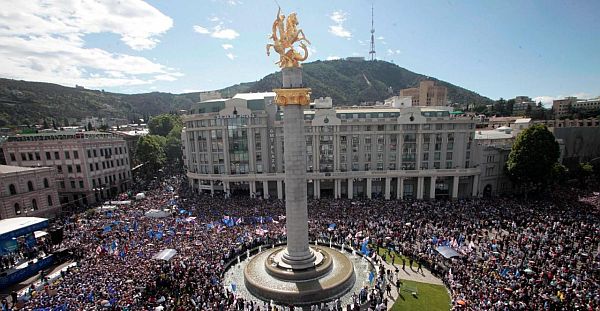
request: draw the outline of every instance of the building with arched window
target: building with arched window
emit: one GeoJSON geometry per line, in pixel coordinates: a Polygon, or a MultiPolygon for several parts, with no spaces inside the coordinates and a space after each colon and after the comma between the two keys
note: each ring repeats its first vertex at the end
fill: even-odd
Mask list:
{"type": "MultiPolygon", "coordinates": [[[[49,133],[21,134],[10,137],[1,145],[7,165],[26,167],[53,167],[55,178],[45,180],[33,181],[33,191],[52,188],[57,185],[59,199],[52,201],[57,206],[84,206],[103,201],[129,189],[131,180],[130,159],[130,152],[126,142],[121,136],[111,133],[90,131],[86,132],[74,132],[61,131],[49,133]]],[[[41,203],[47,201],[45,197],[36,200],[42,211],[41,203]]],[[[26,181],[24,191],[30,191],[26,181]]]]}
{"type": "Polygon", "coordinates": [[[54,169],[50,167],[41,167],[35,168],[11,166],[0,165],[0,219],[29,216],[51,218],[60,213],[60,204],[58,204],[58,195],[54,169]]]}

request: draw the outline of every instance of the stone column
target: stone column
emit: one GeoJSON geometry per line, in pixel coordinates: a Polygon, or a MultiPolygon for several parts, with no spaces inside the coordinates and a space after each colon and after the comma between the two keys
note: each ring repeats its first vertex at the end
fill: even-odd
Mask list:
{"type": "Polygon", "coordinates": [[[210,183],[210,191],[211,195],[214,195],[214,181],[211,180],[210,183]]]}
{"type": "Polygon", "coordinates": [[[283,187],[282,182],[283,181],[279,180],[277,182],[277,195],[279,200],[282,200],[283,198],[283,187]]]}
{"type": "Polygon", "coordinates": [[[339,199],[341,196],[341,191],[340,187],[341,185],[340,180],[336,179],[334,179],[334,197],[335,199],[339,199]]]}
{"type": "Polygon", "coordinates": [[[435,191],[436,181],[437,177],[436,176],[432,176],[431,178],[430,185],[429,198],[431,199],[435,199],[435,191]]]}
{"type": "Polygon", "coordinates": [[[226,181],[224,182],[223,183],[224,194],[226,198],[227,197],[229,196],[230,188],[230,183],[226,181]]]}
{"type": "Polygon", "coordinates": [[[367,182],[366,191],[367,198],[371,199],[372,197],[372,180],[371,178],[367,178],[367,182]]]}
{"type": "Polygon", "coordinates": [[[293,270],[304,269],[314,266],[315,256],[309,248],[308,237],[308,226],[307,203],[306,140],[304,134],[304,106],[309,104],[309,90],[302,87],[302,68],[284,68],[282,72],[283,80],[283,88],[274,90],[277,95],[276,102],[283,108],[284,142],[285,176],[285,195],[287,238],[287,247],[282,257],[283,262],[291,266],[293,270]]]}
{"type": "Polygon", "coordinates": [[[251,198],[255,198],[256,196],[256,183],[253,179],[252,181],[249,181],[249,194],[251,198]]]}
{"type": "Polygon", "coordinates": [[[269,192],[268,181],[263,181],[263,198],[268,199],[270,198],[269,192]]]}
{"type": "Polygon", "coordinates": [[[404,184],[404,179],[403,177],[399,177],[398,179],[397,190],[397,199],[403,200],[404,184]]]}
{"type": "Polygon", "coordinates": [[[347,195],[348,199],[353,199],[353,179],[351,178],[348,179],[347,190],[347,195]]]}
{"type": "Polygon", "coordinates": [[[319,199],[320,197],[320,180],[313,180],[313,195],[315,199],[319,199]]]}
{"type": "Polygon", "coordinates": [[[423,199],[423,191],[424,177],[417,177],[417,199],[419,200],[423,199]]]}
{"type": "Polygon", "coordinates": [[[452,199],[457,199],[458,197],[459,178],[459,176],[455,176],[453,177],[452,194],[452,199]]]}
{"type": "Polygon", "coordinates": [[[386,200],[390,200],[390,196],[391,178],[387,177],[389,178],[385,178],[385,187],[384,191],[385,195],[384,195],[386,200]]]}
{"type": "Polygon", "coordinates": [[[473,177],[472,194],[473,197],[477,197],[478,196],[479,188],[479,175],[474,175],[473,177]]]}

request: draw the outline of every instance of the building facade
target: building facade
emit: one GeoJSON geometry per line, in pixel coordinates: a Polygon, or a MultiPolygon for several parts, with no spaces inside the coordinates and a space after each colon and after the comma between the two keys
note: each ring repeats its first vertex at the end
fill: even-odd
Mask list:
{"type": "Polygon", "coordinates": [[[532,109],[536,108],[536,104],[530,97],[526,96],[517,96],[513,105],[513,109],[512,114],[514,116],[524,116],[526,113],[528,109],[532,109]]]}
{"type": "MultiPolygon", "coordinates": [[[[372,107],[334,107],[304,110],[307,152],[308,195],[317,198],[324,196],[339,198],[370,197],[379,196],[386,199],[462,198],[478,195],[478,181],[480,170],[471,154],[475,132],[475,120],[468,117],[453,117],[445,107],[412,107],[402,109],[376,106],[372,107]]],[[[182,133],[185,166],[190,183],[197,191],[228,195],[241,193],[245,195],[283,198],[284,190],[283,131],[282,114],[273,102],[275,93],[237,94],[234,98],[204,101],[195,105],[183,118],[184,126],[182,133]]]]}
{"type": "Polygon", "coordinates": [[[600,110],[600,97],[592,99],[577,99],[577,97],[566,97],[566,98],[553,101],[553,108],[556,118],[559,118],[563,116],[571,114],[571,109],[582,110],[600,110]]]}
{"type": "Polygon", "coordinates": [[[434,81],[421,81],[418,88],[409,88],[400,90],[400,96],[408,96],[412,97],[412,106],[448,106],[447,93],[447,88],[443,86],[436,86],[434,81]]]}
{"type": "Polygon", "coordinates": [[[31,134],[12,136],[3,144],[4,154],[6,161],[9,165],[25,167],[35,167],[42,166],[54,168],[61,205],[85,205],[100,202],[129,188],[131,177],[128,147],[124,139],[113,133],[97,132],[57,132],[55,133],[31,134]]]}
{"type": "Polygon", "coordinates": [[[52,218],[61,212],[54,169],[50,167],[38,167],[34,168],[11,166],[0,165],[0,219],[3,219],[22,216],[28,216],[52,218]]]}

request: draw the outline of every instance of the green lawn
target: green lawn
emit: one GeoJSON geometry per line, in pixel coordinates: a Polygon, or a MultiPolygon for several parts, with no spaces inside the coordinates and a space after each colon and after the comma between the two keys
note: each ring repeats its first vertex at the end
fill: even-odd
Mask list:
{"type": "Polygon", "coordinates": [[[443,285],[439,285],[403,280],[403,281],[409,288],[413,288],[416,286],[418,293],[417,298],[413,297],[412,293],[401,289],[400,295],[391,310],[414,311],[446,311],[450,310],[450,298],[446,289],[443,285]]]}
{"type": "MultiPolygon", "coordinates": [[[[389,256],[386,256],[386,261],[387,263],[391,263],[391,254],[395,255],[394,261],[395,265],[402,265],[402,261],[404,258],[407,268],[409,265],[409,259],[411,258],[401,255],[397,254],[395,251],[391,251],[389,256]]],[[[387,253],[387,249],[379,247],[378,249],[378,253],[380,256],[385,253],[387,253]]],[[[418,267],[418,264],[415,259],[415,261],[413,261],[412,267],[418,267]]]]}

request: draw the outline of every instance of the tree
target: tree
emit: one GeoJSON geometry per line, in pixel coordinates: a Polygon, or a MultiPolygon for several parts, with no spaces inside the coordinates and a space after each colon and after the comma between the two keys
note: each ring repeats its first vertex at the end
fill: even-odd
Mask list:
{"type": "Polygon", "coordinates": [[[52,128],[55,130],[59,129],[58,128],[56,123],[54,119],[52,121],[52,128]]]}
{"type": "Polygon", "coordinates": [[[553,165],[552,172],[552,180],[556,182],[561,185],[565,183],[567,181],[568,177],[568,171],[566,167],[564,165],[557,162],[553,165]]]}
{"type": "Polygon", "coordinates": [[[92,131],[93,128],[92,127],[91,121],[88,121],[87,127],[87,131],[92,131]]]}
{"type": "Polygon", "coordinates": [[[515,101],[516,103],[515,99],[509,99],[506,103],[506,111],[508,115],[513,115],[514,107],[515,101]]]}
{"type": "Polygon", "coordinates": [[[166,158],[170,166],[175,168],[179,168],[182,163],[182,159],[183,155],[181,145],[181,140],[171,136],[169,136],[166,140],[164,149],[166,158]]]}
{"type": "Polygon", "coordinates": [[[48,129],[49,127],[49,125],[46,119],[44,119],[43,122],[43,129],[48,129]]]}
{"type": "Polygon", "coordinates": [[[147,165],[150,170],[157,170],[161,168],[164,164],[166,160],[164,149],[166,142],[166,138],[156,135],[147,135],[139,137],[137,146],[136,155],[139,162],[147,165]]]}
{"type": "Polygon", "coordinates": [[[158,135],[166,137],[171,131],[174,127],[182,125],[182,121],[178,115],[162,114],[155,117],[152,117],[148,123],[148,127],[151,135],[158,135]]]}
{"type": "Polygon", "coordinates": [[[525,112],[525,116],[530,117],[532,112],[532,109],[531,105],[527,105],[525,112]]]}
{"type": "Polygon", "coordinates": [[[499,116],[505,116],[506,114],[506,101],[502,98],[501,98],[497,101],[496,101],[493,107],[494,108],[494,112],[499,116]]]}
{"type": "Polygon", "coordinates": [[[512,182],[526,191],[530,189],[530,187],[537,188],[538,186],[545,187],[552,176],[553,168],[557,161],[560,155],[559,145],[552,134],[544,124],[536,124],[526,129],[518,135],[512,147],[506,167],[508,175],[512,182]]]}
{"type": "Polygon", "coordinates": [[[585,187],[586,181],[587,181],[589,177],[591,177],[594,172],[594,168],[590,163],[586,162],[584,163],[578,163],[575,167],[572,173],[572,178],[576,178],[578,181],[581,188],[585,187]]]}

